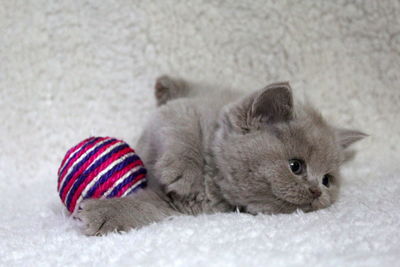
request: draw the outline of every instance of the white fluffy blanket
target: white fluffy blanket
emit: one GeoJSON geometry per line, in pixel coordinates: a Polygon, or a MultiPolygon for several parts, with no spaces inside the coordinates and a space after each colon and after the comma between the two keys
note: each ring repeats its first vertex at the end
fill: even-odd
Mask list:
{"type": "Polygon", "coordinates": [[[0,266],[13,266],[250,266],[398,266],[400,258],[400,191],[399,173],[400,109],[400,1],[394,1],[177,1],[123,1],[39,1],[0,1],[0,266]],[[121,235],[115,233],[105,237],[86,237],[80,233],[77,223],[67,215],[56,193],[56,172],[61,159],[68,148],[90,135],[105,135],[119,137],[134,145],[149,113],[155,109],[152,88],[156,75],[167,73],[251,91],[278,80],[289,80],[297,96],[313,102],[332,123],[361,129],[371,136],[356,146],[359,153],[355,161],[344,169],[345,180],[340,200],[330,208],[313,213],[269,216],[251,216],[243,214],[218,214],[210,216],[182,217],[156,224],[121,235]]]}

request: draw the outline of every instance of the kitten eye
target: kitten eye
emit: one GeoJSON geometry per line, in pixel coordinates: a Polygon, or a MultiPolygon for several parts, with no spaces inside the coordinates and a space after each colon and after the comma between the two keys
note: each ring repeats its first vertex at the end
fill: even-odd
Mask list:
{"type": "Polygon", "coordinates": [[[324,175],[324,176],[322,180],[322,183],[325,187],[329,187],[331,178],[331,175],[328,174],[324,175]]]}
{"type": "Polygon", "coordinates": [[[289,166],[292,172],[296,175],[301,175],[304,171],[304,169],[305,165],[303,161],[298,159],[292,159],[290,160],[289,161],[289,166]]]}

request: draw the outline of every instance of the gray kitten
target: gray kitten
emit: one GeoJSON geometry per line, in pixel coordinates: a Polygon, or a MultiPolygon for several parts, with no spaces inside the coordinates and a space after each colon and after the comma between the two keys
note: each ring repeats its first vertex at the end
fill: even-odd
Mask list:
{"type": "Polygon", "coordinates": [[[85,223],[85,233],[89,235],[99,235],[114,231],[125,231],[159,221],[174,215],[240,211],[252,214],[263,213],[271,214],[280,213],[290,213],[296,210],[311,211],[327,207],[337,199],[340,182],[340,166],[346,159],[346,148],[366,135],[358,131],[334,128],[330,125],[312,107],[293,103],[291,88],[288,83],[277,83],[244,97],[231,92],[206,93],[201,91],[202,96],[196,94],[200,89],[184,81],[163,76],[157,80],[155,88],[156,99],[159,107],[151,118],[135,148],[148,170],[149,183],[147,188],[125,198],[94,200],[87,200],[82,203],[76,216],[85,223]]]}

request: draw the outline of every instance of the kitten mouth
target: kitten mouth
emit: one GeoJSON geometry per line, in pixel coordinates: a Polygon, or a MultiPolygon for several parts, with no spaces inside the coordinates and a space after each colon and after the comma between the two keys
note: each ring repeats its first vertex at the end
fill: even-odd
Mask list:
{"type": "Polygon", "coordinates": [[[301,201],[303,202],[289,200],[278,196],[274,194],[275,198],[287,204],[288,205],[296,207],[301,209],[304,210],[304,207],[309,207],[310,210],[312,206],[312,202],[316,200],[310,201],[301,201]]]}
{"type": "Polygon", "coordinates": [[[318,200],[320,199],[314,199],[314,200],[305,204],[301,205],[299,205],[299,208],[305,212],[310,212],[318,210],[324,208],[324,205],[318,200]]]}
{"type": "Polygon", "coordinates": [[[328,207],[331,203],[328,201],[324,201],[323,199],[319,198],[311,202],[311,204],[310,204],[314,211],[315,210],[316,210],[328,207]]]}
{"type": "Polygon", "coordinates": [[[286,199],[278,196],[277,197],[274,193],[274,195],[276,198],[289,204],[299,206],[299,207],[304,206],[311,206],[313,202],[317,200],[318,199],[314,199],[310,201],[308,200],[302,201],[286,199]]]}

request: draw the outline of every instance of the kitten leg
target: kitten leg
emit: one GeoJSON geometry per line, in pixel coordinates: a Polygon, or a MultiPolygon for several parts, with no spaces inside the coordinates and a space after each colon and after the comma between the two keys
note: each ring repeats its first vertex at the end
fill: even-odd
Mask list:
{"type": "Polygon", "coordinates": [[[200,132],[196,128],[198,125],[192,123],[180,121],[175,123],[175,127],[170,127],[167,136],[169,137],[164,140],[164,151],[157,161],[154,168],[155,172],[155,176],[163,187],[164,192],[167,194],[179,210],[187,214],[196,214],[200,212],[201,207],[198,205],[204,197],[204,185],[203,170],[204,160],[202,154],[200,132]],[[184,128],[180,123],[186,124],[184,128]]]}
{"type": "Polygon", "coordinates": [[[155,95],[157,103],[157,107],[167,103],[169,101],[173,99],[184,97],[189,93],[189,89],[185,81],[178,79],[174,79],[166,75],[163,75],[156,80],[155,89],[155,95]]]}
{"type": "Polygon", "coordinates": [[[203,182],[202,175],[202,167],[195,157],[191,158],[183,153],[188,152],[184,147],[176,148],[175,146],[174,151],[165,153],[157,163],[155,167],[159,175],[160,182],[164,185],[165,191],[168,194],[172,194],[181,198],[195,198],[197,194],[201,192],[203,188],[202,184],[203,182]],[[180,153],[177,151],[183,151],[180,153]]]}
{"type": "Polygon", "coordinates": [[[127,231],[134,228],[138,228],[149,224],[153,222],[157,222],[174,215],[179,215],[179,213],[170,207],[168,203],[160,198],[153,192],[150,190],[141,190],[130,196],[121,198],[101,199],[89,199],[82,202],[75,216],[83,222],[85,226],[84,233],[89,236],[96,235],[103,235],[112,232],[127,231]]]}
{"type": "MultiPolygon", "coordinates": [[[[137,153],[140,154],[148,171],[151,175],[151,179],[149,179],[149,185],[161,191],[170,198],[178,210],[186,214],[197,214],[199,209],[198,205],[204,197],[204,186],[203,169],[204,165],[203,150],[203,135],[201,127],[201,120],[197,109],[192,105],[178,101],[171,105],[167,104],[159,108],[150,120],[136,146],[137,153]]],[[[187,100],[193,102],[196,100],[187,100]]]]}

